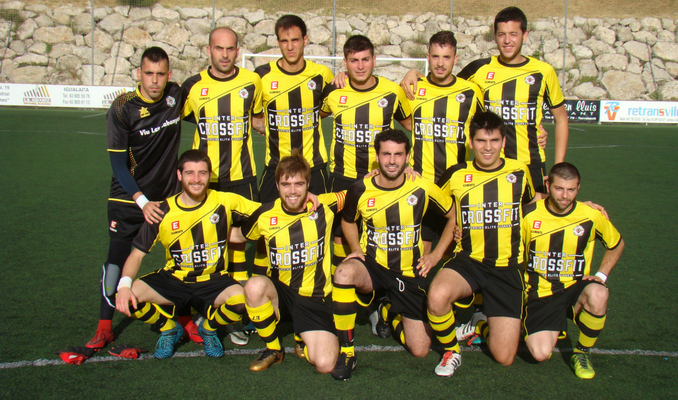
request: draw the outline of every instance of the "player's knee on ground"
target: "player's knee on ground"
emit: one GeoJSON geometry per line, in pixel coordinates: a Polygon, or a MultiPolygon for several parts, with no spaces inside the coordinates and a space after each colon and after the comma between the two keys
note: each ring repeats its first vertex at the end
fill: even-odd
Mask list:
{"type": "Polygon", "coordinates": [[[530,340],[529,337],[526,341],[526,345],[533,358],[538,362],[542,362],[547,360],[550,356],[553,351],[551,344],[544,341],[530,340]]]}
{"type": "Polygon", "coordinates": [[[426,357],[429,353],[430,347],[430,341],[424,343],[419,342],[419,343],[406,343],[406,347],[407,346],[409,351],[413,356],[422,358],[426,357]]]}
{"type": "Polygon", "coordinates": [[[316,351],[312,351],[315,349],[309,349],[307,346],[305,350],[308,352],[308,359],[310,363],[314,366],[319,373],[324,374],[331,372],[335,366],[337,357],[336,355],[332,355],[328,352],[316,351]]]}
{"type": "Polygon", "coordinates": [[[516,351],[512,348],[502,347],[498,349],[492,349],[492,354],[496,362],[504,366],[509,366],[513,363],[516,353],[516,351]]]}

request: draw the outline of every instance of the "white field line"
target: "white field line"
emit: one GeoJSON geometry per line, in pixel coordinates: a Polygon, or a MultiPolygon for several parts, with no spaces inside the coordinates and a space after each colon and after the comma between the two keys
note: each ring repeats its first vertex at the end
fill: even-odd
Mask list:
{"type": "MultiPolygon", "coordinates": [[[[590,351],[594,354],[613,355],[661,356],[662,357],[678,357],[678,351],[665,351],[643,350],[638,349],[632,350],[596,349],[595,348],[590,351]]],[[[61,365],[65,364],[60,358],[55,359],[40,359],[32,361],[21,361],[4,363],[0,363],[0,369],[8,369],[32,366],[42,366],[61,365]]],[[[403,347],[399,346],[386,346],[371,345],[367,346],[356,346],[356,352],[396,352],[405,351],[403,347]]],[[[225,356],[248,355],[256,355],[264,349],[235,349],[224,351],[225,356]]],[[[105,356],[101,357],[93,357],[86,360],[85,363],[124,361],[134,361],[128,359],[112,356],[105,356]]],[[[180,352],[176,352],[173,357],[205,357],[205,351],[200,351],[180,352]]],[[[482,349],[477,346],[462,346],[462,352],[478,352],[482,349]]],[[[145,353],[140,356],[138,360],[143,360],[154,359],[151,353],[145,353]]],[[[556,348],[553,352],[572,352],[571,348],[560,349],[556,348]]],[[[293,348],[285,348],[286,353],[293,353],[293,348]]],[[[521,347],[520,352],[527,352],[525,348],[521,347]]]]}

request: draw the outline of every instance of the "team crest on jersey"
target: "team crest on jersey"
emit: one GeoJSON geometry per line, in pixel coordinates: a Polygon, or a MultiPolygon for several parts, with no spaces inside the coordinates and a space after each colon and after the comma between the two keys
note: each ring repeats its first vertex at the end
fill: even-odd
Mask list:
{"type": "Polygon", "coordinates": [[[465,94],[461,93],[459,93],[458,95],[457,93],[456,100],[457,102],[462,103],[466,100],[466,98],[465,94]]]}
{"type": "Polygon", "coordinates": [[[308,89],[313,91],[314,90],[317,88],[317,85],[315,81],[311,80],[310,80],[307,85],[308,89]]]}
{"type": "Polygon", "coordinates": [[[174,107],[174,106],[176,103],[176,99],[172,96],[168,96],[166,99],[166,104],[170,107],[174,107]]]}
{"type": "Polygon", "coordinates": [[[424,96],[426,95],[426,89],[424,88],[420,88],[418,92],[418,95],[423,97],[424,96]]]}
{"type": "Polygon", "coordinates": [[[244,99],[248,97],[249,93],[247,90],[248,89],[242,89],[238,92],[240,98],[244,99]]]}
{"type": "Polygon", "coordinates": [[[464,181],[465,183],[469,183],[472,182],[473,178],[473,175],[471,174],[466,174],[464,177],[464,181]]]}
{"type": "Polygon", "coordinates": [[[309,219],[312,221],[313,221],[317,220],[318,216],[318,213],[317,212],[313,212],[313,213],[309,215],[309,219]]]}
{"type": "Polygon", "coordinates": [[[271,90],[277,90],[278,88],[278,81],[272,81],[271,84],[271,90]]]}
{"type": "Polygon", "coordinates": [[[380,108],[384,108],[388,106],[388,100],[385,98],[383,98],[379,100],[378,103],[377,103],[380,108]]]}
{"type": "Polygon", "coordinates": [[[407,199],[407,203],[411,206],[413,206],[417,204],[418,203],[418,199],[416,195],[412,194],[407,199]]]}
{"type": "Polygon", "coordinates": [[[584,235],[585,231],[585,229],[581,226],[576,226],[573,230],[574,235],[579,237],[584,235]]]}
{"type": "Polygon", "coordinates": [[[534,77],[530,75],[525,78],[525,83],[529,85],[533,85],[535,83],[535,79],[534,77]]]}
{"type": "Polygon", "coordinates": [[[215,213],[210,216],[210,222],[213,224],[217,224],[219,222],[220,218],[220,216],[216,213],[215,213]]]}
{"type": "Polygon", "coordinates": [[[512,183],[510,184],[516,183],[517,179],[517,177],[513,174],[508,174],[506,178],[507,182],[512,183]]]}
{"type": "Polygon", "coordinates": [[[140,114],[140,118],[144,118],[150,116],[150,113],[146,107],[141,107],[139,111],[140,114]]]}
{"type": "Polygon", "coordinates": [[[533,229],[540,229],[541,227],[542,222],[540,221],[535,220],[533,223],[533,229]]]}
{"type": "Polygon", "coordinates": [[[274,226],[277,225],[278,221],[278,217],[271,217],[270,220],[270,226],[274,226]]]}

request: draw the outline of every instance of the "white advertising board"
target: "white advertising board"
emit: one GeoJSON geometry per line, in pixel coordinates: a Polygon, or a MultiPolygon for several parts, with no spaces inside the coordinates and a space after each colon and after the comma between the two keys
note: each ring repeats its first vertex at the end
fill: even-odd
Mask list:
{"type": "Polygon", "coordinates": [[[96,86],[62,85],[30,84],[22,84],[0,83],[0,106],[33,106],[56,107],[85,108],[109,108],[114,99],[121,94],[134,89],[130,87],[96,86]]]}
{"type": "Polygon", "coordinates": [[[600,122],[640,123],[678,123],[678,102],[644,101],[630,101],[600,100],[600,122]]]}

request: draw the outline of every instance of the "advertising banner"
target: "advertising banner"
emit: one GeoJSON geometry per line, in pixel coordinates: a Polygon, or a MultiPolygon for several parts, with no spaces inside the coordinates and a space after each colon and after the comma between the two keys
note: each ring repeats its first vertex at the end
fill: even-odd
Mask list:
{"type": "Polygon", "coordinates": [[[605,100],[601,101],[600,122],[642,123],[678,123],[678,102],[644,101],[626,101],[605,100]]]}
{"type": "MultiPolygon", "coordinates": [[[[597,123],[599,120],[600,100],[566,100],[564,106],[568,114],[569,121],[576,122],[590,122],[597,123]]],[[[553,116],[545,102],[543,105],[543,119],[547,122],[553,122],[553,116]]]]}
{"type": "Polygon", "coordinates": [[[0,83],[0,106],[33,106],[56,107],[85,108],[109,108],[114,99],[121,94],[134,89],[130,87],[96,86],[62,85],[30,84],[20,84],[0,83]]]}

